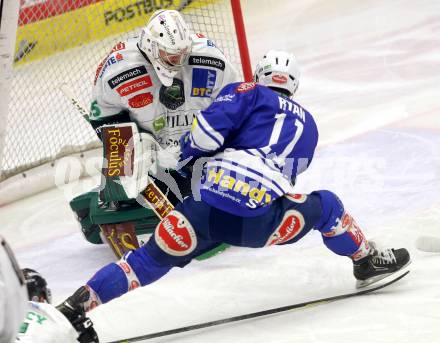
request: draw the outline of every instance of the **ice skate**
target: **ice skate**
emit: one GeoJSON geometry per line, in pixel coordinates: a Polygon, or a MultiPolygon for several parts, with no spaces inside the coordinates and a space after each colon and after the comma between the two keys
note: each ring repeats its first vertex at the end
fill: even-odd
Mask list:
{"type": "Polygon", "coordinates": [[[408,251],[404,248],[397,249],[387,248],[378,248],[375,243],[369,242],[371,249],[369,255],[357,261],[353,261],[354,267],[353,273],[357,280],[356,287],[361,288],[368,286],[393,274],[404,271],[406,266],[410,264],[410,256],[408,251]]]}

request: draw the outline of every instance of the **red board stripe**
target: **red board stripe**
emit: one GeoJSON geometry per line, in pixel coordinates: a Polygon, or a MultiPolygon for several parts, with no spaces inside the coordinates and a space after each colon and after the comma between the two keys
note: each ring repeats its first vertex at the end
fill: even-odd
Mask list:
{"type": "Polygon", "coordinates": [[[102,0],[21,0],[20,4],[19,25],[20,26],[39,21],[84,7],[97,2],[104,1],[102,0]]]}

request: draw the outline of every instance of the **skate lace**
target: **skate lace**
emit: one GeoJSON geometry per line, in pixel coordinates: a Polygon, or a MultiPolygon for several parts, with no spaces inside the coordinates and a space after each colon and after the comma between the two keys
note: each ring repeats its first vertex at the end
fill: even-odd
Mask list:
{"type": "Polygon", "coordinates": [[[374,264],[392,264],[397,262],[397,261],[392,249],[385,249],[387,250],[380,251],[376,251],[376,253],[373,257],[372,259],[374,264]]]}

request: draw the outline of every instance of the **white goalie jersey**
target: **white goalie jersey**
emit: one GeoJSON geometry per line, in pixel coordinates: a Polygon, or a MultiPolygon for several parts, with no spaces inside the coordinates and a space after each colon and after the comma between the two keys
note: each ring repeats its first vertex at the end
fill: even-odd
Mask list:
{"type": "Polygon", "coordinates": [[[164,87],[159,80],[152,65],[147,58],[139,49],[137,45],[139,39],[135,38],[117,44],[99,66],[96,72],[90,120],[95,124],[112,122],[112,116],[117,123],[117,115],[123,111],[128,112],[131,121],[137,123],[138,127],[152,134],[162,147],[170,151],[178,151],[180,137],[190,129],[195,115],[199,110],[204,109],[212,102],[223,87],[229,83],[237,81],[237,74],[234,68],[212,41],[199,34],[191,35],[192,43],[191,53],[175,78],[172,87],[164,87]]]}

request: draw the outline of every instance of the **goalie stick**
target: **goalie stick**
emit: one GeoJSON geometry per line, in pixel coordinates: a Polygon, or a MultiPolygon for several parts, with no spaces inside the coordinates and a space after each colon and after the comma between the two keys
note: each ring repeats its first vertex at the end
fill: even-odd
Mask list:
{"type": "Polygon", "coordinates": [[[392,275],[389,276],[390,280],[384,283],[361,290],[347,293],[340,295],[323,298],[276,308],[227,318],[193,325],[178,328],[129,338],[108,342],[109,343],[127,343],[136,342],[187,332],[220,325],[266,316],[274,314],[321,304],[328,303],[353,297],[368,294],[379,290],[393,284],[409,274],[409,270],[408,270],[392,278],[392,275]]]}

